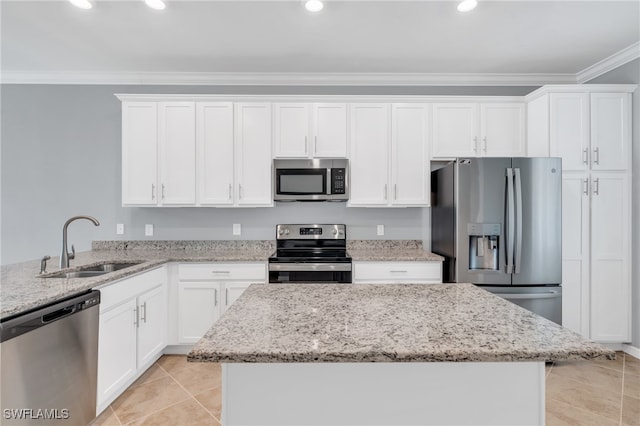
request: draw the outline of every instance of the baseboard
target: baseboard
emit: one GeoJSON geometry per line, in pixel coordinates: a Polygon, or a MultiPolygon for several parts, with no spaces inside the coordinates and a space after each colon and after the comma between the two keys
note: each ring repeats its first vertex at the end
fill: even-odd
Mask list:
{"type": "Polygon", "coordinates": [[[632,346],[631,344],[625,344],[621,345],[623,346],[622,350],[627,354],[631,355],[635,358],[640,359],[640,348],[632,346]]]}
{"type": "Polygon", "coordinates": [[[620,343],[600,343],[604,346],[612,350],[617,351],[624,351],[624,347],[623,349],[624,344],[620,343]]]}
{"type": "Polygon", "coordinates": [[[164,348],[163,354],[168,355],[185,355],[189,353],[193,347],[195,345],[169,345],[164,348]]]}

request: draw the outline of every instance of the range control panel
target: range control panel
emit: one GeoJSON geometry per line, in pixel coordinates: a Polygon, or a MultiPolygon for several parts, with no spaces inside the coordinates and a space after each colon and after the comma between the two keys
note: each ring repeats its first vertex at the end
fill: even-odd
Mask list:
{"type": "Polygon", "coordinates": [[[342,224],[285,224],[276,226],[276,239],[346,239],[346,225],[342,224]]]}

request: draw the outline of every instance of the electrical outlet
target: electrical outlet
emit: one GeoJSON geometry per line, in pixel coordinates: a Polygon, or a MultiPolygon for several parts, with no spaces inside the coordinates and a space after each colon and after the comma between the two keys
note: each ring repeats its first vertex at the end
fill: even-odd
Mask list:
{"type": "Polygon", "coordinates": [[[384,225],[377,225],[377,235],[379,236],[383,236],[385,232],[384,227],[384,225]]]}
{"type": "Polygon", "coordinates": [[[116,234],[119,235],[123,235],[124,233],[124,224],[117,224],[116,227],[116,234]]]}
{"type": "Polygon", "coordinates": [[[154,228],[153,224],[145,224],[145,236],[153,236],[154,232],[154,228]]]}
{"type": "Polygon", "coordinates": [[[233,235],[241,235],[241,224],[233,224],[233,235]]]}

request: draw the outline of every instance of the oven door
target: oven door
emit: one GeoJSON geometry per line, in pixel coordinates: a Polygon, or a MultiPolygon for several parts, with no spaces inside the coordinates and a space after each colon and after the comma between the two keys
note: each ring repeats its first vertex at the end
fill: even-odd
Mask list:
{"type": "Polygon", "coordinates": [[[322,168],[302,168],[298,169],[290,168],[276,168],[274,179],[274,201],[323,201],[330,198],[329,189],[330,173],[330,169],[322,168]]]}
{"type": "Polygon", "coordinates": [[[351,263],[339,263],[335,264],[317,263],[269,263],[269,283],[352,283],[352,272],[351,263]]]}

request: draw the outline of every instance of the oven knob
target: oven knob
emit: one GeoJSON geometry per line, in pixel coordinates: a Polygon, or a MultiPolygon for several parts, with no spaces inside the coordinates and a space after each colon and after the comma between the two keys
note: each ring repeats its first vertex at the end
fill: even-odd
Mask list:
{"type": "Polygon", "coordinates": [[[335,229],[333,229],[332,232],[333,235],[337,235],[338,233],[339,232],[335,229]]]}
{"type": "Polygon", "coordinates": [[[282,235],[284,233],[283,229],[279,229],[278,232],[279,235],[282,235]]]}
{"type": "Polygon", "coordinates": [[[284,235],[289,235],[290,231],[289,229],[285,229],[284,233],[286,234],[284,235]]]}

